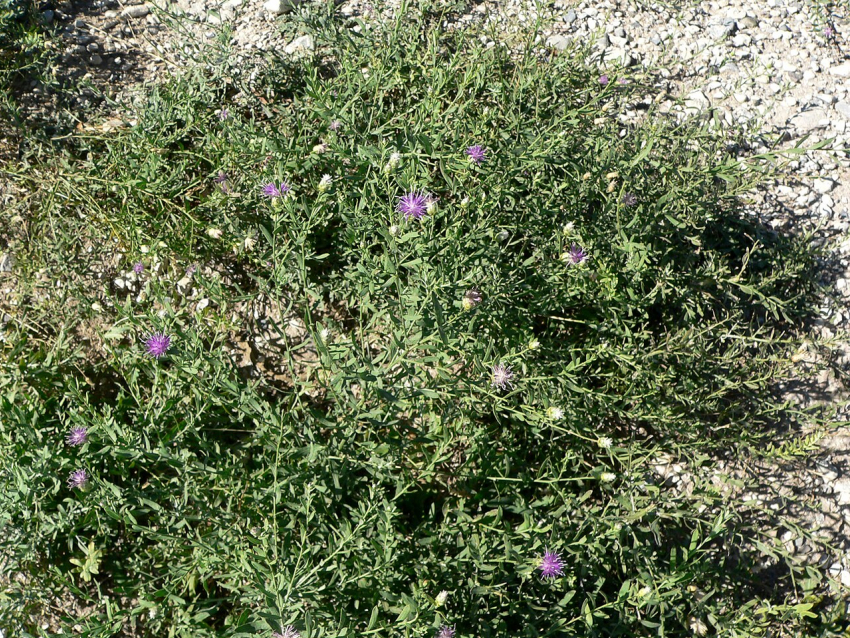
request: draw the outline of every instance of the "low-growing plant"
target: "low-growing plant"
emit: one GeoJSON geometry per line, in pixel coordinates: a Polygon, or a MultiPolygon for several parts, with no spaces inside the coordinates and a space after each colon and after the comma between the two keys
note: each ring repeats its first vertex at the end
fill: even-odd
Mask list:
{"type": "Polygon", "coordinates": [[[813,418],[784,404],[775,385],[794,374],[793,352],[817,291],[812,274],[816,256],[805,237],[781,236],[744,213],[737,197],[751,176],[702,128],[651,119],[642,127],[620,123],[618,113],[640,87],[611,73],[605,85],[581,48],[559,53],[487,47],[464,30],[446,30],[442,17],[411,9],[384,27],[320,17],[308,21],[318,52],[272,64],[253,81],[188,74],[152,91],[133,128],[104,136],[77,135],[63,161],[47,166],[28,217],[16,267],[19,302],[10,312],[0,370],[0,507],[4,528],[0,551],[14,577],[0,603],[0,620],[20,635],[37,635],[48,610],[66,634],[158,636],[535,636],[836,635],[840,628],[816,567],[795,563],[778,540],[777,528],[755,502],[738,500],[740,481],[719,471],[716,460],[744,455],[793,421],[813,418]],[[665,457],[679,461],[679,481],[666,481],[652,470],[665,457]]]}

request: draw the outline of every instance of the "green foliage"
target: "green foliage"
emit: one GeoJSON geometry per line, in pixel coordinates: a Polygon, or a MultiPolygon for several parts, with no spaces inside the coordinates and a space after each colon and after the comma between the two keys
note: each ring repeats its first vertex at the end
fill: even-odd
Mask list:
{"type": "Polygon", "coordinates": [[[66,633],[79,624],[87,636],[266,636],[291,622],[306,636],[433,635],[442,623],[456,626],[459,636],[686,636],[702,623],[717,635],[832,635],[828,600],[802,600],[821,583],[818,571],[790,560],[755,504],[732,501],[712,458],[760,445],[782,421],[808,417],[777,400],[774,387],[792,374],[796,328],[812,307],[814,257],[806,239],[776,235],[740,211],[736,197],[750,176],[703,130],[656,121],[626,130],[615,117],[634,85],[599,85],[581,50],[539,59],[532,48],[515,56],[412,12],[393,25],[352,30],[325,19],[310,25],[322,55],[273,64],[250,87],[222,77],[187,77],[152,92],[135,128],[105,137],[76,137],[73,153],[49,168],[18,258],[22,300],[7,331],[0,372],[0,511],[5,531],[0,552],[25,578],[0,599],[0,616],[26,636],[45,601],[71,596],[87,611],[62,617],[66,633]],[[404,220],[395,209],[398,196],[418,188],[439,198],[423,220],[404,220]],[[651,470],[667,454],[687,466],[688,488],[666,484],[651,470]],[[156,329],[173,335],[173,347],[160,361],[145,356],[142,338],[156,329]],[[567,565],[562,578],[542,580],[536,564],[546,548],[559,552],[567,565]],[[147,265],[138,294],[110,283],[139,258],[147,265]],[[500,362],[513,367],[514,387],[503,392],[491,384],[491,367],[500,362]],[[262,184],[284,179],[293,191],[281,204],[260,197],[262,184]],[[187,265],[198,263],[195,299],[180,292],[187,265]],[[82,467],[93,477],[85,491],[67,488],[67,476],[82,467]],[[71,427],[88,427],[89,441],[77,448],[62,442],[71,427]],[[480,168],[469,163],[463,149],[477,142],[489,151],[480,168]],[[574,243],[590,257],[576,266],[562,258],[574,243]],[[241,341],[253,350],[251,367],[235,365],[241,341]],[[466,310],[461,300],[474,287],[484,301],[466,310]],[[226,194],[212,182],[220,170],[228,174],[226,194]],[[317,188],[324,173],[334,178],[326,193],[317,188]]]}
{"type": "Polygon", "coordinates": [[[48,51],[44,34],[39,26],[35,3],[28,0],[0,0],[0,116],[7,118],[14,116],[15,108],[12,89],[17,82],[29,80],[42,75],[48,58],[48,51]]]}

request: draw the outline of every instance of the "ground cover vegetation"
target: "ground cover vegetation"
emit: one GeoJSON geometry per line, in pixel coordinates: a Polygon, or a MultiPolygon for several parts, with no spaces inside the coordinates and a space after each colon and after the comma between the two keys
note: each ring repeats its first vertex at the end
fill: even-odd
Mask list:
{"type": "Polygon", "coordinates": [[[89,636],[687,636],[841,635],[844,620],[818,568],[796,562],[777,538],[791,524],[758,502],[741,500],[742,480],[717,470],[717,461],[761,454],[783,432],[817,418],[783,401],[776,387],[790,378],[818,292],[814,272],[818,257],[808,238],[777,234],[743,212],[739,197],[757,178],[703,128],[652,118],[638,128],[624,128],[615,115],[640,84],[610,71],[603,80],[582,49],[543,53],[531,42],[512,52],[444,27],[444,16],[419,7],[390,22],[354,31],[327,11],[299,24],[315,38],[317,53],[270,63],[248,85],[224,66],[188,73],[151,92],[133,127],[108,134],[80,134],[6,171],[30,194],[0,220],[16,256],[0,360],[0,553],[11,576],[0,601],[0,620],[12,635],[45,635],[41,620],[50,615],[66,634],[89,636]],[[663,455],[688,467],[687,482],[671,485],[651,470],[663,455]]]}

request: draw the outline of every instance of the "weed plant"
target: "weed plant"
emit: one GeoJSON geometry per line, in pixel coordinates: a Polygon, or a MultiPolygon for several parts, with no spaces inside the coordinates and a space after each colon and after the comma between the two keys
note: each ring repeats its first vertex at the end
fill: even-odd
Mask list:
{"type": "Polygon", "coordinates": [[[652,118],[641,127],[623,127],[617,115],[638,88],[611,73],[605,85],[580,48],[556,54],[528,47],[517,54],[443,27],[441,18],[412,9],[392,23],[353,30],[329,15],[308,22],[318,52],[271,64],[249,84],[232,73],[188,74],[152,91],[133,128],[103,136],[76,136],[65,156],[20,178],[34,194],[8,231],[21,233],[0,370],[0,552],[12,577],[0,601],[0,622],[13,636],[44,635],[40,620],[50,614],[66,634],[89,636],[388,636],[836,636],[840,629],[817,568],[796,563],[776,538],[781,529],[716,463],[744,457],[790,424],[811,418],[783,402],[775,388],[794,373],[792,360],[816,294],[813,253],[806,238],[778,235],[742,211],[738,198],[753,177],[705,129],[652,118]],[[679,482],[665,481],[652,469],[666,457],[683,464],[679,482]]]}

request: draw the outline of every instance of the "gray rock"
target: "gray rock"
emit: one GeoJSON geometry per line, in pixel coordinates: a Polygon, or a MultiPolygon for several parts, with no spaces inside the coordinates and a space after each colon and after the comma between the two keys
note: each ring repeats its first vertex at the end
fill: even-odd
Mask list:
{"type": "Polygon", "coordinates": [[[754,28],[758,26],[758,20],[751,16],[746,16],[737,22],[738,29],[743,30],[749,28],[754,28]]]}
{"type": "Polygon", "coordinates": [[[571,42],[570,38],[566,37],[562,35],[551,35],[546,41],[546,46],[562,51],[567,49],[571,42]]]}
{"type": "Polygon", "coordinates": [[[821,194],[825,194],[831,192],[835,188],[836,184],[832,179],[826,178],[819,178],[814,180],[813,186],[814,190],[821,194]]]}
{"type": "Polygon", "coordinates": [[[690,93],[687,97],[684,103],[686,109],[693,111],[702,111],[710,106],[710,101],[706,95],[701,91],[697,90],[690,93]]]}
{"type": "Polygon", "coordinates": [[[0,257],[0,272],[11,272],[14,265],[14,259],[11,254],[2,254],[0,257]]]}
{"type": "Polygon", "coordinates": [[[850,120],[850,103],[844,102],[838,102],[835,106],[836,111],[837,111],[846,118],[850,120]]]}
{"type": "Polygon", "coordinates": [[[830,67],[829,72],[832,75],[845,78],[850,77],[850,62],[846,62],[836,66],[830,67]]]}
{"type": "Polygon", "coordinates": [[[52,23],[54,19],[54,11],[50,10],[45,10],[41,15],[41,22],[46,25],[52,23]]]}
{"type": "Polygon", "coordinates": [[[290,55],[298,52],[307,51],[313,51],[315,47],[312,37],[309,35],[304,35],[295,39],[288,45],[284,49],[285,53],[290,54],[290,55]]]}
{"type": "Polygon", "coordinates": [[[102,57],[97,54],[93,54],[89,60],[89,64],[93,66],[99,66],[103,63],[102,57]]]}
{"type": "Polygon", "coordinates": [[[732,46],[739,48],[749,46],[751,42],[751,36],[744,34],[740,34],[732,38],[732,46]]]}
{"type": "Polygon", "coordinates": [[[268,0],[263,4],[263,8],[269,13],[275,15],[287,14],[290,13],[303,3],[305,0],[268,0]]]}
{"type": "Polygon", "coordinates": [[[567,13],[564,17],[564,22],[569,25],[571,25],[577,20],[577,15],[575,10],[571,9],[567,13]]]}
{"type": "Polygon", "coordinates": [[[736,29],[734,21],[733,23],[712,26],[708,29],[708,33],[711,38],[715,40],[721,39],[729,36],[735,33],[736,29]]]}
{"type": "Polygon", "coordinates": [[[135,19],[147,16],[150,12],[150,7],[146,5],[142,4],[143,5],[128,6],[121,12],[120,16],[124,19],[135,19]]]}

